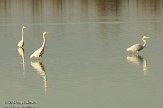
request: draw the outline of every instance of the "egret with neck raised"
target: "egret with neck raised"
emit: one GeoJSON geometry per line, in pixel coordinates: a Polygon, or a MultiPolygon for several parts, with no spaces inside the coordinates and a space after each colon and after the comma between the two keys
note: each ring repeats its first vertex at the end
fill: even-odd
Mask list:
{"type": "Polygon", "coordinates": [[[18,46],[19,48],[23,48],[24,46],[24,41],[23,36],[24,38],[23,34],[24,36],[24,28],[26,28],[24,25],[22,28],[22,38],[20,42],[19,40],[18,46]]]}
{"type": "Polygon", "coordinates": [[[148,38],[149,38],[151,37],[143,36],[142,39],[144,43],[142,44],[144,45],[138,44],[132,45],[132,46],[126,49],[126,51],[131,51],[129,52],[137,53],[146,47],[146,43],[147,43],[145,39],[148,38]]]}
{"type": "Polygon", "coordinates": [[[34,57],[38,59],[39,58],[43,55],[46,42],[46,40],[45,35],[49,33],[47,32],[43,32],[43,42],[42,46],[33,53],[30,57],[30,58],[34,57]]]}

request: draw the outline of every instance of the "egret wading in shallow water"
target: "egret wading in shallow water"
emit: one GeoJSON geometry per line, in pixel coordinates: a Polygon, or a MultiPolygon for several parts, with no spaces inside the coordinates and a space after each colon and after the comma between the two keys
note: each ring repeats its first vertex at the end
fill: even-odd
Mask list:
{"type": "Polygon", "coordinates": [[[24,44],[23,36],[24,34],[24,28],[26,28],[24,25],[22,28],[22,38],[20,42],[19,40],[18,46],[19,48],[23,48],[24,44]]]}
{"type": "Polygon", "coordinates": [[[140,51],[144,48],[146,47],[146,40],[144,39],[149,38],[151,37],[143,36],[142,39],[144,43],[143,45],[139,44],[136,44],[126,49],[126,51],[130,51],[134,53],[138,53],[140,51]]]}
{"type": "Polygon", "coordinates": [[[44,51],[46,40],[45,35],[49,32],[43,32],[43,42],[42,46],[33,53],[30,57],[30,58],[34,57],[38,59],[39,58],[41,57],[44,52],[44,51]]]}

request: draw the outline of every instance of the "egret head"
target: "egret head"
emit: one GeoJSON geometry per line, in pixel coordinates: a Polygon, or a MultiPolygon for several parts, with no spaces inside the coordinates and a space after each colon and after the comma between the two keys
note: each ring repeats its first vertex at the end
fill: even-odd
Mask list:
{"type": "Polygon", "coordinates": [[[48,33],[49,32],[43,32],[43,36],[46,36],[48,33]]]}
{"type": "Polygon", "coordinates": [[[143,36],[142,40],[143,39],[149,38],[151,37],[143,36]]]}
{"type": "Polygon", "coordinates": [[[23,27],[23,29],[27,27],[23,26],[22,29],[23,27]]]}

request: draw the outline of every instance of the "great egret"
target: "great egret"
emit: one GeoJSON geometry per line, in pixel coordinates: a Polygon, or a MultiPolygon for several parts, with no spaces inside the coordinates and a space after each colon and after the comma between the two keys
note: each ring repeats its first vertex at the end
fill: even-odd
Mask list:
{"type": "Polygon", "coordinates": [[[33,53],[30,57],[30,58],[34,57],[38,59],[39,58],[41,57],[44,52],[45,45],[46,41],[45,36],[48,32],[43,32],[43,42],[42,46],[33,53]]]}
{"type": "Polygon", "coordinates": [[[126,49],[126,51],[130,51],[134,53],[137,53],[141,50],[146,46],[146,42],[145,38],[149,38],[151,37],[143,36],[142,39],[144,43],[143,45],[139,44],[136,44],[126,49]]]}
{"type": "Polygon", "coordinates": [[[24,28],[26,28],[24,25],[22,28],[22,38],[20,42],[19,40],[18,46],[19,48],[23,48],[24,44],[23,36],[24,34],[24,28]]]}

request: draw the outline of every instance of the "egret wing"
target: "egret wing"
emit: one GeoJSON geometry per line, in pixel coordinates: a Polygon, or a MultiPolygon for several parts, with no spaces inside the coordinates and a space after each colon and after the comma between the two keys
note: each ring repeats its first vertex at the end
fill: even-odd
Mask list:
{"type": "Polygon", "coordinates": [[[22,39],[18,44],[18,47],[23,47],[24,45],[24,43],[22,39]]]}
{"type": "Polygon", "coordinates": [[[30,57],[30,58],[34,57],[39,58],[40,57],[41,49],[40,48],[34,52],[30,57]]]}
{"type": "Polygon", "coordinates": [[[132,45],[131,47],[127,48],[127,51],[134,51],[132,52],[138,51],[142,49],[142,45],[138,44],[134,44],[136,45],[132,45]]]}

